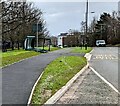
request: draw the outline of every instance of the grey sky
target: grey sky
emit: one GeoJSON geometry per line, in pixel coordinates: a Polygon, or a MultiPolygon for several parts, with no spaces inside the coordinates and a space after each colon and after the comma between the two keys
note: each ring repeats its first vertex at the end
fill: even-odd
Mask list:
{"type": "MultiPolygon", "coordinates": [[[[47,27],[50,32],[50,34],[56,36],[62,32],[66,32],[70,29],[73,29],[80,30],[80,25],[81,21],[85,21],[85,4],[87,3],[83,2],[35,2],[35,5],[39,8],[44,12],[44,14],[43,16],[47,23],[47,27]]],[[[90,2],[89,4],[89,21],[91,21],[94,16],[97,18],[99,18],[100,14],[104,13],[102,12],[112,13],[113,10],[118,11],[118,3],[116,2],[90,2]],[[90,12],[91,12],[93,11],[96,13],[92,14],[90,12]]]]}

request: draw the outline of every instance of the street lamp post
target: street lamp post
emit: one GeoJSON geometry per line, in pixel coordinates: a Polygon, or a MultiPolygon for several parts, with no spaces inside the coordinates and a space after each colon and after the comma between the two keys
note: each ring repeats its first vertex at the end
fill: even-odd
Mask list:
{"type": "Polygon", "coordinates": [[[87,35],[88,23],[88,0],[87,0],[86,5],[86,37],[87,35]]]}
{"type": "MultiPolygon", "coordinates": [[[[85,48],[87,51],[88,39],[88,0],[87,0],[86,5],[86,12],[85,16],[86,14],[85,19],[85,24],[86,22],[85,28],[86,26],[85,35],[86,35],[85,42],[85,48]]],[[[93,12],[89,12],[91,13],[95,13],[94,10],[93,12]]]]}
{"type": "Polygon", "coordinates": [[[38,48],[38,26],[39,20],[37,23],[37,29],[36,40],[36,45],[38,48]]]}
{"type": "Polygon", "coordinates": [[[85,47],[86,51],[87,49],[87,37],[88,25],[88,0],[87,0],[86,5],[86,34],[85,32],[86,37],[85,42],[86,40],[85,47]]]}

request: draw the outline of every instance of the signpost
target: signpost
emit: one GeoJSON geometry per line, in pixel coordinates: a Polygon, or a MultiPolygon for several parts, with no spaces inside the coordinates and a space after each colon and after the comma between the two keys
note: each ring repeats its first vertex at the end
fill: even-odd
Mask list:
{"type": "Polygon", "coordinates": [[[32,27],[32,31],[35,32],[41,32],[42,30],[42,25],[38,23],[36,25],[35,23],[32,27]]]}
{"type": "Polygon", "coordinates": [[[42,30],[42,24],[38,23],[36,24],[34,24],[32,28],[33,32],[36,32],[37,33],[36,36],[36,46],[38,47],[38,32],[41,32],[42,30]]]}

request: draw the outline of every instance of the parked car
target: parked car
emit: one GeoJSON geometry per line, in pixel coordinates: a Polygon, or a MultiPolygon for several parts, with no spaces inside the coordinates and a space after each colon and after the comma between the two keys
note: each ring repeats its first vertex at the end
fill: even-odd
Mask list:
{"type": "Polygon", "coordinates": [[[105,40],[96,40],[96,46],[100,47],[101,46],[106,46],[105,40]]]}

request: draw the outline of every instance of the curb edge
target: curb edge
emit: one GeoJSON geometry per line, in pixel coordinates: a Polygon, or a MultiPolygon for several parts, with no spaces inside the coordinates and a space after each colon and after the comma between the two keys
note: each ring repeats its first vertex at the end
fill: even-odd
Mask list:
{"type": "Polygon", "coordinates": [[[38,78],[33,86],[28,100],[27,105],[28,106],[30,105],[32,98],[35,88],[38,83],[44,72],[45,71],[43,71],[38,78]]]}
{"type": "Polygon", "coordinates": [[[64,86],[59,90],[49,99],[47,101],[45,104],[52,104],[56,103],[57,100],[68,90],[76,79],[89,67],[89,66],[88,62],[87,65],[82,68],[73,78],[69,80],[65,86],[64,86]]]}

